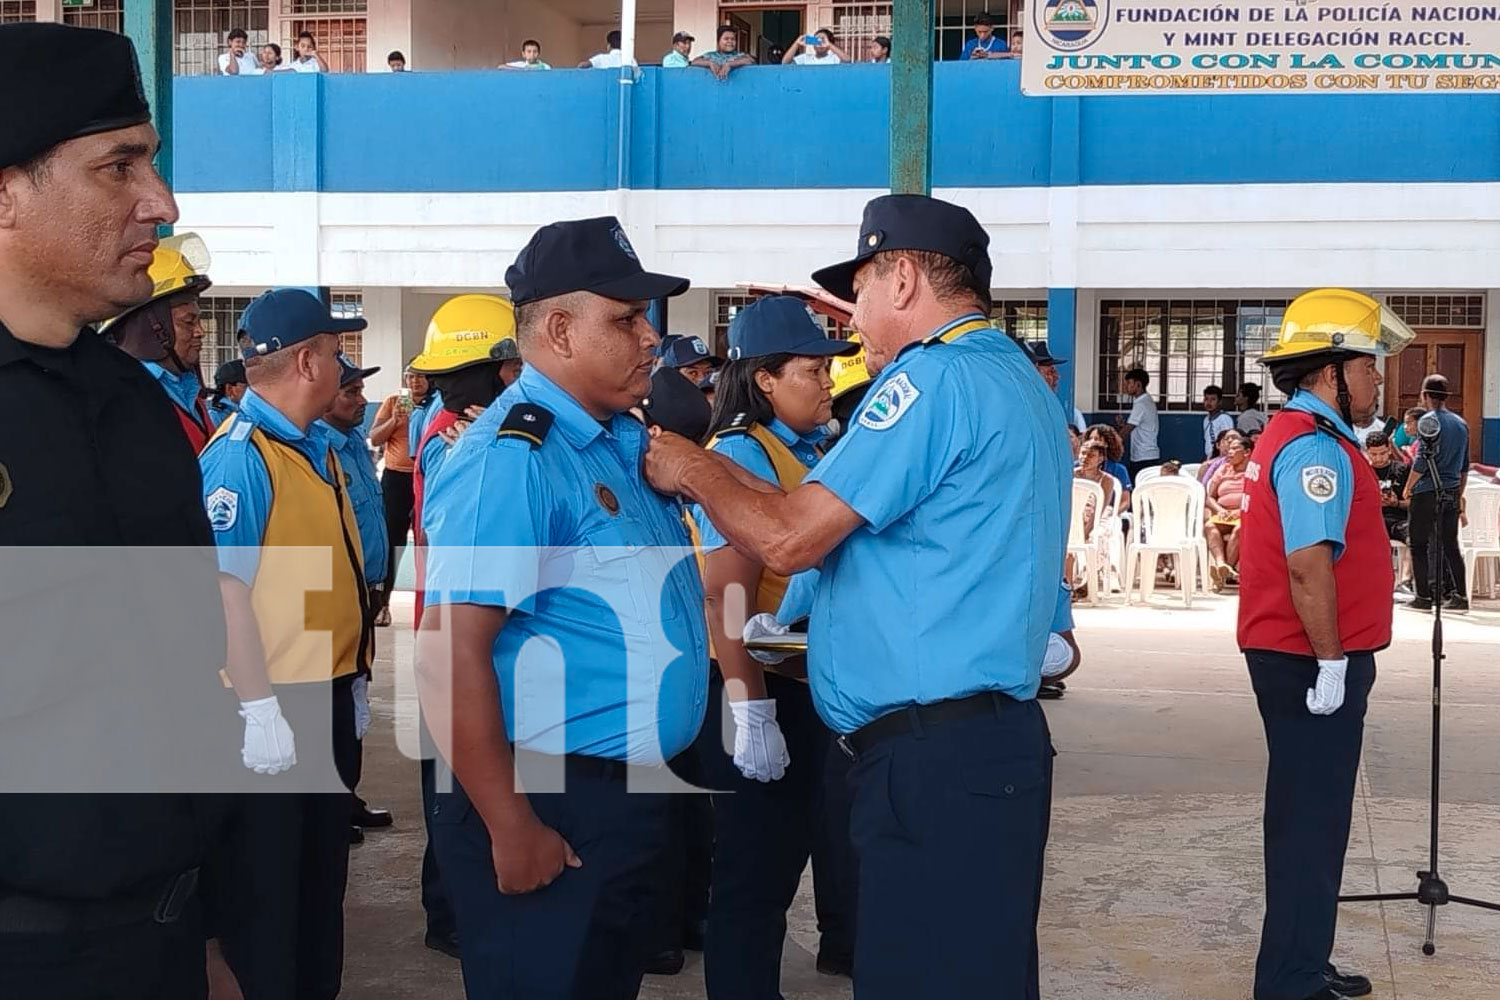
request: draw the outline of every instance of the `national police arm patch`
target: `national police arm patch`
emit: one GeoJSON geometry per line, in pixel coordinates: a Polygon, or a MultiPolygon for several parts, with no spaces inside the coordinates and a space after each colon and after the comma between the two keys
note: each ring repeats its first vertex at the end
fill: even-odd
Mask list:
{"type": "Polygon", "coordinates": [[[1326,466],[1319,465],[1306,467],[1302,470],[1301,478],[1304,494],[1313,501],[1320,504],[1326,504],[1338,496],[1338,476],[1335,470],[1326,466]]]}
{"type": "Polygon", "coordinates": [[[862,426],[879,431],[892,427],[910,410],[922,393],[912,382],[908,375],[904,372],[897,375],[878,388],[860,415],[858,421],[862,426]]]}
{"type": "Polygon", "coordinates": [[[219,487],[207,496],[205,506],[212,529],[217,532],[225,532],[233,529],[237,522],[239,503],[239,494],[225,487],[219,487]]]}

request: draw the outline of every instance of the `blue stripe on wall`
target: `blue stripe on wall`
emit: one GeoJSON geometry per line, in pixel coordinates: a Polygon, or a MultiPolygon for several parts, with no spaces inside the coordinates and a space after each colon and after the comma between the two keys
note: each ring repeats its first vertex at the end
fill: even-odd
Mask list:
{"type": "MultiPolygon", "coordinates": [[[[940,186],[1006,187],[1119,184],[1500,181],[1500,94],[1398,94],[1028,98],[1019,94],[1017,62],[945,63],[935,66],[934,183],[940,186]]],[[[620,79],[611,71],[475,72],[226,78],[190,77],[175,80],[176,187],[184,192],[298,190],[383,192],[607,190],[616,184],[619,163],[620,79]]],[[[889,76],[885,66],[857,65],[834,68],[748,67],[721,83],[705,71],[647,69],[628,93],[627,185],[635,188],[698,189],[882,188],[888,183],[889,76]]]]}

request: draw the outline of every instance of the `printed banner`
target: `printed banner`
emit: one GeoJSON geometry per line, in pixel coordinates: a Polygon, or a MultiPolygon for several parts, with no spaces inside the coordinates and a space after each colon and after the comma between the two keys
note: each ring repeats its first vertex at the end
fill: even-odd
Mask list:
{"type": "Polygon", "coordinates": [[[1345,0],[1227,0],[1037,0],[1028,10],[1021,85],[1026,95],[1108,95],[1259,92],[1300,93],[1500,91],[1500,6],[1411,3],[1349,3],[1345,0]]]}

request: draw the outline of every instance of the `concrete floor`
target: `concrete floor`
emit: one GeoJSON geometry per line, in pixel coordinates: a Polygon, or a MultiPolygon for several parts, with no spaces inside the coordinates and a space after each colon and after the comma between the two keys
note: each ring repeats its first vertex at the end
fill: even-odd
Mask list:
{"type": "MultiPolygon", "coordinates": [[[[1233,645],[1234,599],[1210,597],[1183,611],[1170,592],[1159,592],[1149,610],[1115,605],[1077,611],[1084,664],[1064,700],[1046,705],[1059,756],[1041,931],[1042,994],[1052,1000],[1243,1000],[1247,998],[1262,913],[1259,817],[1264,775],[1263,737],[1242,659],[1233,645]]],[[[394,809],[398,823],[353,851],[347,907],[348,940],[344,997],[354,1000],[433,1000],[463,996],[457,964],[423,947],[417,875],[423,845],[416,764],[397,753],[397,739],[409,746],[409,680],[396,681],[390,645],[409,663],[410,632],[402,627],[383,632],[363,793],[371,802],[394,809]]],[[[1426,863],[1431,686],[1428,618],[1398,608],[1396,644],[1379,659],[1379,678],[1371,703],[1345,883],[1347,893],[1408,891],[1426,863]]],[[[1442,870],[1454,893],[1500,901],[1500,668],[1496,668],[1500,604],[1481,604],[1475,613],[1447,623],[1442,870]]],[[[1500,976],[1500,914],[1452,905],[1439,911],[1437,956],[1420,955],[1426,911],[1413,903],[1344,905],[1336,959],[1374,979],[1376,998],[1491,998],[1500,976]]],[[[782,988],[788,1000],[847,998],[849,981],[817,975],[810,884],[806,879],[790,921],[782,988]]],[[[701,956],[689,954],[689,967],[677,978],[648,978],[644,998],[702,998],[701,956]]],[[[397,595],[397,620],[410,621],[410,595],[397,595]]]]}

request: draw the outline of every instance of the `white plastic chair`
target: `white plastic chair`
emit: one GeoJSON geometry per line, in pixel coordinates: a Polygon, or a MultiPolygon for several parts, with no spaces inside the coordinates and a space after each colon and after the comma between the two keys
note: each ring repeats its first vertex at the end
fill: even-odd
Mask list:
{"type": "Polygon", "coordinates": [[[1183,465],[1180,469],[1180,475],[1196,480],[1202,467],[1202,463],[1192,463],[1194,464],[1183,465]]]}
{"type": "Polygon", "coordinates": [[[1134,478],[1134,483],[1137,487],[1146,482],[1153,480],[1161,475],[1161,466],[1144,467],[1134,478]]]}
{"type": "Polygon", "coordinates": [[[1105,505],[1103,489],[1095,483],[1075,478],[1073,482],[1071,515],[1067,550],[1067,554],[1075,559],[1075,567],[1080,559],[1085,567],[1085,578],[1088,588],[1087,604],[1093,606],[1097,601],[1097,596],[1100,586],[1100,570],[1097,547],[1087,534],[1084,515],[1091,501],[1095,512],[1095,531],[1099,530],[1105,505]]]}
{"type": "Polygon", "coordinates": [[[1500,486],[1469,486],[1465,492],[1468,525],[1461,532],[1460,544],[1466,571],[1468,597],[1472,602],[1476,572],[1483,560],[1500,560],[1500,486]]]}
{"type": "Polygon", "coordinates": [[[1131,601],[1135,579],[1139,574],[1143,602],[1148,602],[1154,590],[1157,558],[1164,555],[1175,559],[1178,579],[1186,608],[1191,608],[1193,593],[1206,573],[1208,558],[1207,545],[1203,536],[1205,489],[1196,480],[1181,476],[1159,476],[1138,486],[1132,498],[1135,524],[1133,543],[1126,554],[1124,587],[1127,604],[1131,601]]]}

